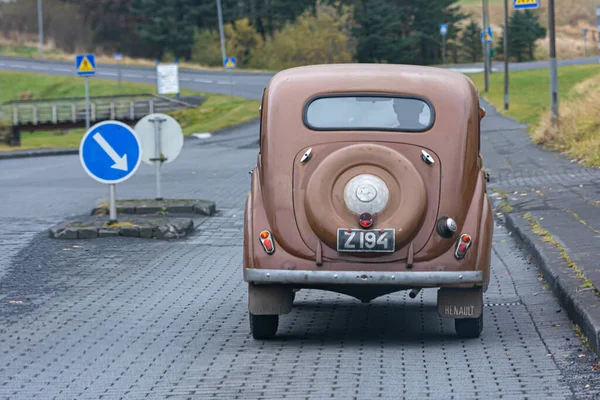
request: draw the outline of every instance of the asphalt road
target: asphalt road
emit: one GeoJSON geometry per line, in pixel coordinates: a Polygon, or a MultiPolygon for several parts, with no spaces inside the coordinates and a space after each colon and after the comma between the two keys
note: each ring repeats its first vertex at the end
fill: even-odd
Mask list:
{"type": "MultiPolygon", "coordinates": [[[[168,197],[213,199],[221,213],[202,222],[192,236],[176,242],[149,241],[130,238],[66,242],[49,239],[44,229],[66,217],[86,214],[107,196],[107,188],[90,179],[82,169],[77,156],[0,160],[0,384],[0,398],[12,399],[265,398],[310,398],[371,399],[375,398],[492,399],[592,399],[600,397],[600,380],[593,368],[599,359],[578,340],[568,319],[539,278],[539,272],[514,243],[509,233],[499,224],[495,228],[491,286],[485,296],[484,334],[478,340],[458,340],[451,321],[439,319],[435,310],[435,290],[425,290],[413,301],[404,292],[386,296],[366,305],[343,295],[308,290],[299,291],[293,312],[281,318],[279,338],[267,342],[251,340],[246,313],[246,287],[242,279],[242,238],[244,201],[250,185],[249,170],[256,161],[258,127],[255,123],[206,140],[188,139],[180,158],[164,167],[163,190],[168,197]]],[[[526,185],[547,172],[551,161],[554,175],[569,177],[576,167],[554,154],[536,150],[523,135],[522,127],[502,117],[489,108],[484,121],[482,151],[496,186],[508,190],[520,179],[526,185]]],[[[136,175],[116,188],[118,198],[142,198],[154,196],[153,168],[142,163],[136,175]]],[[[247,85],[244,76],[232,75],[242,92],[260,93],[260,80],[247,85]]],[[[131,69],[141,79],[151,79],[144,69],[131,69]]],[[[217,72],[214,83],[181,82],[219,88],[217,72]]]]}
{"type": "MultiPolygon", "coordinates": [[[[180,69],[180,83],[181,87],[194,90],[236,95],[252,99],[260,99],[263,90],[273,73],[257,73],[231,72],[185,69],[180,69]]],[[[0,70],[7,70],[70,76],[74,76],[74,64],[60,61],[30,59],[26,58],[0,57],[0,70]]],[[[154,67],[122,66],[121,71],[123,80],[152,84],[156,83],[156,72],[154,67]]],[[[118,67],[114,64],[97,64],[97,78],[118,80],[118,67]]],[[[535,61],[533,62],[511,63],[509,69],[513,71],[518,71],[548,68],[548,61],[535,61]]],[[[587,57],[559,61],[559,66],[589,64],[599,63],[598,57],[587,57]]],[[[482,64],[469,64],[449,68],[459,72],[468,73],[482,72],[482,64]]],[[[504,63],[493,63],[493,70],[504,71],[504,63]]]]}

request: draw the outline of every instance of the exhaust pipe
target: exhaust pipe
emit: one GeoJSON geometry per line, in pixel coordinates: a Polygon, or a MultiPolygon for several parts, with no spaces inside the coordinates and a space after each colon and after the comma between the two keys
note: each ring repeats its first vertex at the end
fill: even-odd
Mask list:
{"type": "Polygon", "coordinates": [[[416,298],[418,294],[419,294],[422,289],[420,288],[414,288],[416,289],[412,289],[409,294],[409,297],[412,299],[416,298]]]}

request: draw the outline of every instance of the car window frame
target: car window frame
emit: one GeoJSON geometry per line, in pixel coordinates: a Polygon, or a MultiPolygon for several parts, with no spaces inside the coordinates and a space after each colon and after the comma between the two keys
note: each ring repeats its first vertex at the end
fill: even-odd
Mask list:
{"type": "Polygon", "coordinates": [[[303,124],[309,129],[313,131],[341,132],[356,131],[373,131],[400,132],[412,133],[416,132],[420,133],[428,131],[435,125],[436,119],[436,111],[431,101],[424,97],[412,95],[381,93],[359,92],[332,93],[321,94],[311,97],[305,104],[303,108],[302,117],[303,124]],[[395,128],[373,127],[327,127],[323,128],[314,126],[309,123],[307,117],[308,110],[310,106],[314,101],[325,98],[339,98],[342,97],[375,97],[386,98],[409,99],[418,100],[424,102],[429,108],[431,113],[430,124],[423,128],[415,129],[404,128],[402,129],[395,128]]]}

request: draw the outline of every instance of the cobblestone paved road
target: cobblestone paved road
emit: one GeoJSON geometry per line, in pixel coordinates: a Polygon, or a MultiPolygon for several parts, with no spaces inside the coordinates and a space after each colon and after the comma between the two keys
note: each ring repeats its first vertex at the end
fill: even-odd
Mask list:
{"type": "MultiPolygon", "coordinates": [[[[0,240],[0,382],[0,399],[154,399],[259,398],[418,399],[592,399],[600,396],[598,373],[591,368],[599,360],[579,342],[566,316],[538,278],[538,272],[514,244],[508,233],[499,225],[495,230],[492,283],[485,297],[485,327],[481,339],[461,340],[455,336],[452,321],[439,319],[435,307],[435,290],[425,290],[413,301],[404,292],[383,297],[366,305],[343,295],[307,290],[299,291],[293,312],[281,318],[279,336],[271,341],[254,341],[250,337],[246,309],[246,289],[241,272],[243,202],[250,185],[248,171],[256,159],[255,128],[250,127],[246,136],[237,131],[234,141],[188,142],[180,159],[165,168],[165,191],[173,196],[215,199],[221,212],[200,225],[193,236],[178,242],[111,239],[69,242],[51,240],[39,231],[64,216],[85,213],[105,196],[105,189],[84,175],[75,156],[3,161],[0,168],[16,172],[0,175],[0,221],[4,228],[0,240]]],[[[118,187],[120,198],[151,196],[154,191],[152,169],[143,165],[135,177],[118,187]]],[[[491,128],[502,121],[494,117],[485,121],[491,128]]]]}

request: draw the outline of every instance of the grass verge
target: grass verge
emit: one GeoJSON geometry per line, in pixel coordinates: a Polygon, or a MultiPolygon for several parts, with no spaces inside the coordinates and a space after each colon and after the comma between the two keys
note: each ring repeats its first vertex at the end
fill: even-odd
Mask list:
{"type": "MultiPolygon", "coordinates": [[[[469,76],[478,88],[482,97],[492,104],[499,112],[512,118],[522,123],[530,124],[534,127],[539,124],[541,116],[550,109],[550,103],[549,70],[545,69],[511,72],[509,79],[510,108],[507,112],[503,111],[504,97],[504,75],[501,71],[490,75],[490,81],[489,92],[484,92],[484,79],[483,74],[475,74],[469,76]]],[[[570,96],[570,91],[575,85],[600,73],[600,64],[580,65],[560,67],[558,71],[559,92],[560,100],[567,100],[570,96]]]]}
{"type": "MultiPolygon", "coordinates": [[[[169,113],[181,124],[184,134],[188,135],[192,133],[219,130],[258,117],[259,101],[224,95],[192,91],[183,89],[181,95],[200,95],[206,98],[201,107],[169,113]]],[[[83,97],[84,93],[83,80],[75,77],[63,77],[28,73],[0,71],[0,102],[21,98],[83,97]]],[[[53,131],[21,132],[22,147],[11,147],[0,144],[0,151],[4,151],[47,148],[77,148],[86,129],[76,129],[68,131],[53,131]]],[[[120,85],[113,81],[91,78],[90,83],[90,93],[95,96],[104,95],[154,93],[156,88],[152,85],[124,82],[120,85]]]]}
{"type": "Polygon", "coordinates": [[[500,112],[522,123],[529,124],[529,132],[534,143],[542,145],[548,149],[562,152],[588,166],[600,166],[600,121],[597,116],[600,112],[600,64],[561,67],[558,71],[560,120],[558,125],[552,125],[549,109],[550,104],[549,73],[547,69],[515,72],[510,75],[510,110],[503,111],[504,94],[502,73],[492,74],[490,78],[490,89],[488,93],[483,92],[483,76],[479,74],[470,76],[480,91],[482,96],[500,112]]]}

